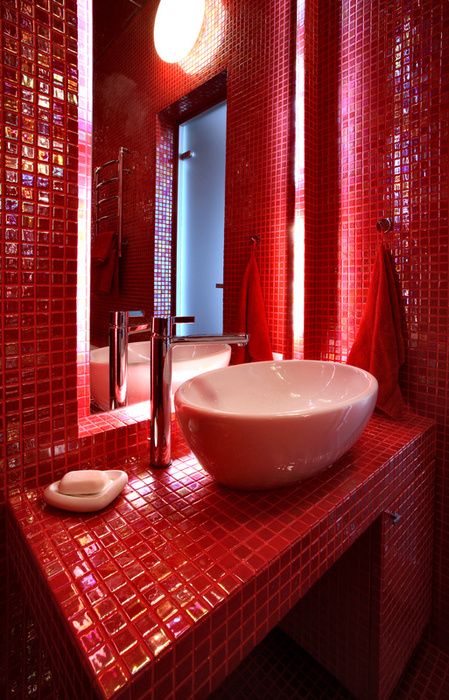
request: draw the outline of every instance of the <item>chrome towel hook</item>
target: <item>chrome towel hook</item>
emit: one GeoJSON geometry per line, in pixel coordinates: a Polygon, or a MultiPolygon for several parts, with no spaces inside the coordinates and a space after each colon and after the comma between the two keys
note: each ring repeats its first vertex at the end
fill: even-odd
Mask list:
{"type": "Polygon", "coordinates": [[[388,233],[392,231],[393,229],[393,218],[382,218],[378,220],[376,224],[376,228],[379,233],[388,233]]]}

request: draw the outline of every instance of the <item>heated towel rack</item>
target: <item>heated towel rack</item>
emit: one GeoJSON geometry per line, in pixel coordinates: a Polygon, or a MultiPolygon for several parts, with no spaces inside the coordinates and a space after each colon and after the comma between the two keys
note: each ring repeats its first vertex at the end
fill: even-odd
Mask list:
{"type": "Polygon", "coordinates": [[[117,237],[118,257],[121,258],[125,242],[123,239],[123,201],[124,175],[129,173],[130,171],[124,167],[124,154],[130,152],[123,146],[119,148],[118,158],[110,160],[97,167],[94,172],[95,183],[95,234],[99,234],[101,223],[108,221],[115,221],[117,226],[117,237]]]}

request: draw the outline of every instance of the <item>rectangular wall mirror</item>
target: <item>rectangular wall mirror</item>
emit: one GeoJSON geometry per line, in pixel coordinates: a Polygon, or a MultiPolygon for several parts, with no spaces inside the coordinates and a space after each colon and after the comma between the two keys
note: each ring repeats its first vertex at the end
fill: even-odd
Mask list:
{"type": "MultiPolygon", "coordinates": [[[[87,291],[88,309],[82,291],[78,296],[78,361],[82,387],[79,393],[80,418],[109,410],[109,331],[111,311],[127,311],[130,324],[143,324],[153,315],[186,314],[198,317],[198,327],[177,329],[182,333],[204,333],[235,332],[241,282],[255,234],[260,242],[257,253],[274,351],[287,358],[292,352],[291,294],[293,210],[287,194],[292,192],[294,145],[289,73],[294,74],[294,35],[290,21],[269,23],[270,40],[285,53],[285,61],[265,52],[267,23],[251,27],[243,22],[239,39],[233,30],[237,12],[221,0],[208,0],[205,23],[197,43],[187,58],[175,64],[164,63],[155,52],[152,29],[159,0],[77,0],[80,18],[79,187],[80,196],[79,251],[85,238],[86,255],[78,255],[78,287],[87,291]],[[186,243],[183,227],[192,210],[186,208],[196,199],[192,185],[185,182],[201,164],[202,139],[209,160],[220,164],[216,174],[199,175],[199,207],[193,239],[186,243]],[[205,218],[205,203],[216,199],[216,224],[205,218]],[[220,308],[206,317],[200,301],[214,298],[220,308]],[[219,117],[209,136],[201,124],[202,117],[219,117]],[[208,291],[194,288],[188,278],[203,282],[209,270],[208,291]],[[203,187],[217,177],[220,181],[216,196],[203,187]],[[95,373],[101,377],[101,392],[91,392],[95,373]],[[241,62],[250,45],[254,61],[241,62]],[[270,69],[270,85],[265,83],[270,69]],[[214,131],[221,128],[220,139],[214,131]]],[[[130,365],[148,365],[148,333],[130,337],[130,365]]],[[[139,376],[138,384],[146,390],[127,397],[129,404],[147,398],[150,382],[139,376]]]]}
{"type": "MultiPolygon", "coordinates": [[[[109,371],[110,358],[109,339],[111,312],[127,310],[129,317],[129,335],[124,403],[128,405],[149,399],[149,335],[143,329],[155,309],[159,314],[195,315],[195,325],[177,328],[179,333],[223,333],[224,202],[225,192],[226,102],[210,106],[215,97],[197,90],[195,107],[183,107],[177,100],[160,115],[157,95],[142,83],[142,62],[151,65],[151,19],[155,2],[123,0],[112,5],[104,0],[92,0],[92,122],[90,236],[90,413],[105,411],[122,404],[111,402],[109,371]],[[169,140],[174,162],[171,173],[163,172],[162,148],[169,140]],[[155,215],[165,220],[163,226],[155,227],[155,215]],[[146,47],[142,37],[144,28],[148,29],[146,47]]],[[[183,356],[183,367],[190,359],[183,356]]]]}

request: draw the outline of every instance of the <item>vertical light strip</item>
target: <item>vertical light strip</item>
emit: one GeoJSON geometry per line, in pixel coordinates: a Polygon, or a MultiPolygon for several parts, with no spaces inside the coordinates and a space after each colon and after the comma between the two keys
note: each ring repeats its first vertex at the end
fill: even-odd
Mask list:
{"type": "Polygon", "coordinates": [[[165,316],[171,314],[172,298],[171,288],[172,280],[172,259],[173,187],[174,165],[174,144],[175,138],[174,127],[166,124],[157,118],[156,127],[156,162],[155,219],[154,242],[154,276],[153,280],[154,312],[155,316],[165,316]]]}
{"type": "Polygon", "coordinates": [[[305,133],[304,110],[305,89],[304,72],[304,38],[305,0],[299,0],[297,4],[297,39],[296,62],[295,107],[295,165],[294,169],[295,187],[295,215],[293,235],[293,323],[294,357],[300,359],[303,355],[304,333],[304,272],[305,238],[304,212],[305,204],[305,144],[304,137],[305,133]]]}
{"type": "MultiPolygon", "coordinates": [[[[91,232],[91,191],[92,147],[92,91],[93,87],[92,70],[93,55],[92,18],[92,0],[77,0],[78,44],[78,190],[78,245],[77,268],[77,363],[88,367],[89,359],[90,324],[90,254],[91,232]]],[[[89,396],[86,385],[90,374],[83,372],[78,375],[79,416],[83,416],[89,414],[89,396]]]]}

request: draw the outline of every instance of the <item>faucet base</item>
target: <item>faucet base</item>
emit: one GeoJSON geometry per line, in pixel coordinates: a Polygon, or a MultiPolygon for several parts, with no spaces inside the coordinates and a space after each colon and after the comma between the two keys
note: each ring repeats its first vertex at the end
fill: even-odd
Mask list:
{"type": "MultiPolygon", "coordinates": [[[[151,437],[147,439],[150,444],[150,452],[149,467],[157,469],[164,469],[168,467],[172,464],[170,444],[170,441],[163,446],[159,446],[152,441],[151,437]]],[[[170,439],[170,430],[168,430],[168,435],[170,439]]]]}
{"type": "Polygon", "coordinates": [[[172,461],[162,464],[156,463],[152,463],[150,460],[150,468],[157,469],[164,469],[168,467],[172,464],[172,461]]]}

